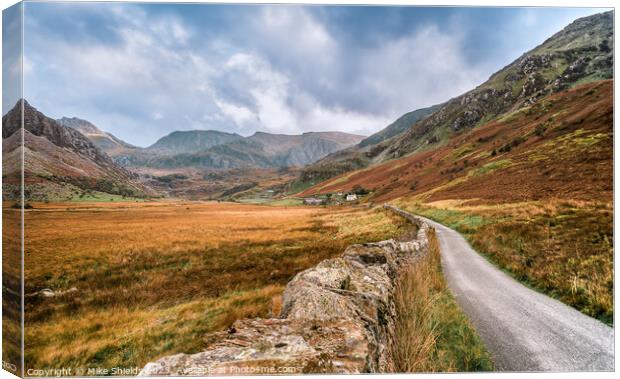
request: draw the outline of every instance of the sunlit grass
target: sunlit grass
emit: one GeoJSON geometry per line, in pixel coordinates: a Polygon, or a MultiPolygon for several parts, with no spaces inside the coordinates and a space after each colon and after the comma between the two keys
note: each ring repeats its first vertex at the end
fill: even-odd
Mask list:
{"type": "Polygon", "coordinates": [[[145,361],[175,352],[194,353],[206,347],[204,337],[206,333],[227,327],[237,318],[269,316],[272,311],[272,299],[280,296],[283,286],[270,285],[256,290],[240,291],[232,291],[217,298],[207,298],[165,307],[134,308],[118,307],[80,312],[76,317],[57,317],[51,322],[33,323],[27,330],[27,361],[30,367],[40,368],[57,367],[130,367],[143,365],[145,361]]]}
{"type": "Polygon", "coordinates": [[[351,243],[376,241],[397,236],[407,229],[406,221],[382,209],[358,208],[284,207],[221,203],[179,202],[151,202],[118,204],[96,203],[62,204],[35,204],[34,209],[26,212],[26,294],[46,288],[56,291],[77,290],[51,298],[28,297],[26,304],[26,363],[29,368],[92,366],[108,368],[140,366],[163,355],[194,352],[204,348],[204,334],[227,327],[238,318],[277,315],[283,287],[296,273],[340,253],[351,243]]]}

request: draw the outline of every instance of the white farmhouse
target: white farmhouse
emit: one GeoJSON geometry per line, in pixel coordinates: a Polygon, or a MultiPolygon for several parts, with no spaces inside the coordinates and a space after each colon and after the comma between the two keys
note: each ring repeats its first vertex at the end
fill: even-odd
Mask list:
{"type": "Polygon", "coordinates": [[[347,194],[346,199],[346,201],[354,201],[358,199],[357,195],[355,194],[347,194]]]}
{"type": "Polygon", "coordinates": [[[306,198],[302,201],[307,205],[319,205],[323,204],[323,200],[322,199],[314,198],[306,198]]]}

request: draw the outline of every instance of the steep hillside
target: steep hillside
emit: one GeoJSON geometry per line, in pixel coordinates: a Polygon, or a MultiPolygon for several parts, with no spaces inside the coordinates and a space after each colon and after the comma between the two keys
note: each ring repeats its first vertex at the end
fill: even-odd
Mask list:
{"type": "Polygon", "coordinates": [[[319,184],[303,192],[301,196],[364,190],[371,192],[360,201],[379,203],[389,202],[439,221],[463,233],[477,250],[519,279],[559,299],[585,313],[609,323],[613,323],[613,80],[583,84],[542,98],[535,103],[487,122],[477,128],[461,130],[440,146],[343,175],[319,184]]]}
{"type": "Polygon", "coordinates": [[[460,130],[478,126],[499,115],[533,103],[545,96],[579,84],[613,77],[613,12],[607,12],[576,20],[561,31],[495,74],[486,82],[475,89],[448,102],[431,116],[415,124],[412,128],[387,150],[386,156],[391,158],[405,155],[418,150],[430,143],[443,140],[451,134],[460,130]]]}
{"type": "Polygon", "coordinates": [[[402,134],[412,126],[415,122],[428,116],[438,109],[440,105],[436,105],[431,107],[421,109],[407,113],[382,130],[361,141],[360,143],[349,148],[337,151],[328,155],[322,159],[305,167],[300,176],[293,185],[300,188],[305,188],[319,182],[347,172],[365,167],[380,159],[381,152],[385,150],[396,137],[402,134]]]}
{"type": "MultiPolygon", "coordinates": [[[[98,192],[124,196],[143,196],[150,193],[149,189],[137,183],[135,175],[115,164],[109,156],[99,149],[83,134],[72,128],[66,127],[47,117],[24,101],[24,147],[25,193],[27,198],[38,200],[72,198],[98,192]]],[[[3,117],[3,167],[22,167],[19,163],[21,146],[21,101],[3,117]]],[[[11,171],[3,175],[15,175],[11,171]]],[[[12,193],[9,189],[6,193],[12,193]]]]}
{"type": "Polygon", "coordinates": [[[215,145],[207,149],[191,153],[167,154],[155,151],[149,148],[137,155],[130,157],[126,155],[114,157],[128,166],[139,167],[164,168],[185,168],[189,167],[225,169],[236,168],[271,168],[297,166],[301,166],[315,161],[330,153],[358,143],[365,137],[345,133],[329,132],[305,133],[301,135],[286,135],[258,132],[251,136],[244,138],[239,137],[231,142],[215,145]]]}
{"type": "Polygon", "coordinates": [[[120,150],[129,149],[134,149],[135,146],[125,142],[108,132],[104,132],[88,121],[75,117],[70,118],[64,117],[55,121],[62,125],[77,130],[85,136],[97,147],[107,153],[110,154],[120,150]]]}
{"type": "Polygon", "coordinates": [[[444,144],[454,133],[479,126],[499,115],[536,103],[540,99],[550,94],[584,83],[613,77],[613,12],[607,12],[576,20],[540,45],[490,77],[488,81],[471,91],[444,103],[432,114],[415,122],[410,128],[386,141],[367,147],[363,150],[355,149],[332,155],[309,167],[302,173],[300,181],[311,184],[353,170],[444,144]]]}
{"type": "Polygon", "coordinates": [[[443,146],[346,174],[318,184],[301,193],[302,196],[333,192],[346,192],[358,185],[373,191],[371,200],[380,202],[415,194],[426,193],[429,201],[453,198],[455,191],[463,198],[502,202],[565,196],[583,200],[607,199],[611,197],[611,173],[613,110],[612,81],[599,81],[549,96],[532,105],[486,123],[479,127],[456,134],[443,146]]]}
{"type": "Polygon", "coordinates": [[[374,145],[391,138],[409,129],[415,122],[428,116],[440,108],[440,105],[435,105],[430,107],[419,109],[405,114],[389,125],[385,128],[360,142],[359,147],[365,147],[370,145],[374,145]]]}

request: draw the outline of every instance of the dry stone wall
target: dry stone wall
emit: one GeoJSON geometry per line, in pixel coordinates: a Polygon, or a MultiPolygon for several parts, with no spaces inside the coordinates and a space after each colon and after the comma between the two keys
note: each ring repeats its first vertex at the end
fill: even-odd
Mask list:
{"type": "Polygon", "coordinates": [[[324,373],[366,373],[391,371],[393,363],[390,348],[394,339],[395,308],[393,302],[393,290],[401,268],[428,252],[427,225],[419,219],[396,208],[386,206],[416,224],[418,228],[417,238],[408,242],[387,241],[349,246],[340,257],[326,260],[314,267],[297,274],[287,286],[283,296],[283,307],[280,318],[238,320],[229,330],[211,334],[207,337],[211,343],[205,351],[194,354],[180,354],[164,357],[145,366],[140,376],[197,375],[238,375],[324,373]]]}

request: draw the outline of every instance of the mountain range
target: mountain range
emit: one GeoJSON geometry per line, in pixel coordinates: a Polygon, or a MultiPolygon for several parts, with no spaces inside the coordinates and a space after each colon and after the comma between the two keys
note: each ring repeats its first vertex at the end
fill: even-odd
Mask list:
{"type": "Polygon", "coordinates": [[[96,192],[125,196],[153,196],[158,192],[134,171],[141,169],[180,169],[184,171],[191,168],[200,170],[219,169],[262,169],[301,166],[311,163],[335,151],[357,144],[364,136],[335,132],[313,132],[300,135],[287,135],[258,132],[249,137],[212,130],[174,131],[147,148],[140,148],[125,142],[111,134],[103,131],[90,122],[76,117],[54,120],[41,113],[24,100],[20,101],[3,118],[3,163],[6,186],[13,186],[5,191],[13,197],[19,197],[21,146],[21,121],[22,103],[24,112],[24,146],[26,194],[29,199],[38,200],[83,198],[87,193],[96,192]]]}
{"type": "Polygon", "coordinates": [[[363,140],[364,136],[338,132],[311,132],[298,135],[289,135],[258,132],[248,137],[243,137],[237,134],[211,130],[194,130],[190,131],[175,131],[160,139],[151,146],[144,148],[126,146],[122,148],[101,146],[119,165],[127,167],[143,167],[172,169],[189,167],[205,169],[262,168],[273,168],[297,166],[303,166],[316,161],[331,153],[356,144],[363,140]]]}
{"type": "MultiPolygon", "coordinates": [[[[133,146],[98,128],[90,122],[77,118],[50,119],[24,101],[26,176],[32,196],[45,192],[37,189],[50,185],[57,190],[66,184],[71,191],[99,191],[118,194],[145,195],[154,192],[134,172],[163,172],[167,174],[190,169],[200,172],[229,170],[275,169],[294,166],[303,167],[298,179],[289,186],[298,190],[308,189],[300,195],[313,195],[333,190],[346,191],[357,185],[374,186],[376,195],[388,198],[390,193],[415,192],[422,188],[414,169],[402,170],[410,159],[416,160],[416,165],[424,165],[417,157],[431,155],[438,151],[451,151],[449,160],[458,167],[444,167],[446,155],[434,166],[445,174],[434,185],[448,182],[467,171],[458,168],[459,159],[467,157],[465,165],[493,163],[498,156],[523,148],[523,142],[537,140],[542,136],[559,135],[576,130],[567,127],[556,129],[557,119],[569,125],[571,120],[556,114],[554,120],[537,123],[536,117],[541,118],[545,109],[578,114],[583,103],[571,90],[585,97],[607,92],[606,87],[586,85],[613,78],[613,12],[607,12],[579,19],[494,74],[485,82],[470,91],[440,104],[407,113],[379,132],[369,137],[337,132],[322,132],[287,135],[258,132],[248,137],[217,131],[175,131],[146,148],[133,146]],[[480,140],[470,141],[465,136],[489,125],[495,125],[497,135],[479,136],[480,140]],[[506,130],[506,120],[522,120],[524,127],[506,130]],[[558,108],[558,99],[564,99],[563,108],[558,108]],[[555,130],[555,134],[546,134],[548,130],[555,130]]],[[[11,175],[18,173],[20,154],[20,102],[15,108],[3,117],[4,172],[7,185],[11,185],[11,175]]],[[[233,186],[245,186],[238,179],[233,186]]],[[[212,177],[198,173],[196,177],[212,177]]]]}

